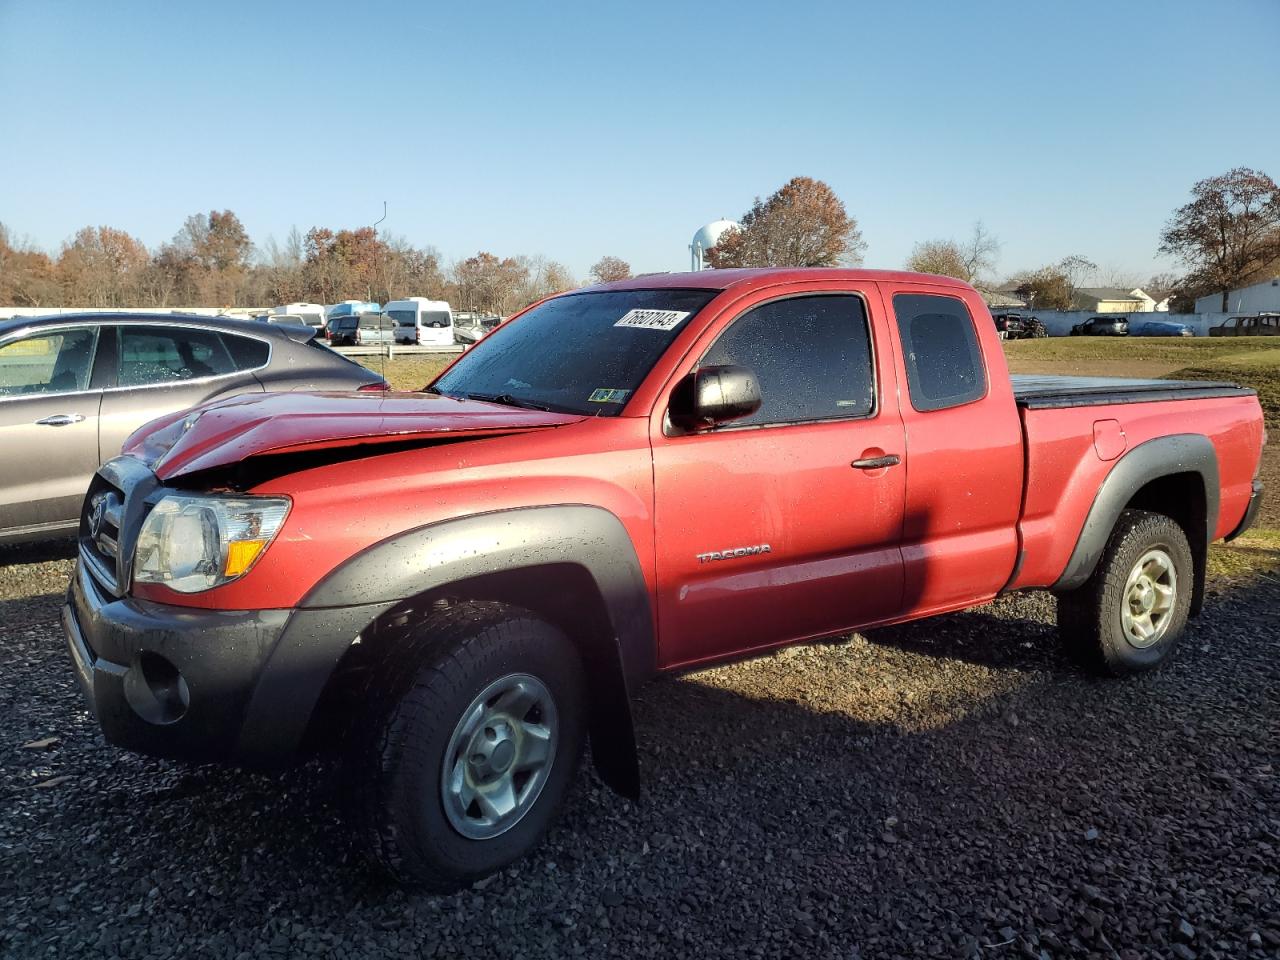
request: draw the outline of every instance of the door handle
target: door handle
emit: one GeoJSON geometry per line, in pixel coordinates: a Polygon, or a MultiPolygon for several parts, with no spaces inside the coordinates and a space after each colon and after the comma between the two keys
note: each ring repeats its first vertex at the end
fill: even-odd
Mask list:
{"type": "Polygon", "coordinates": [[[50,416],[40,420],[36,421],[36,425],[57,426],[65,426],[81,422],[85,420],[84,416],[77,413],[71,414],[62,414],[50,416]]]}
{"type": "Polygon", "coordinates": [[[852,468],[868,470],[880,469],[900,464],[900,457],[896,455],[890,454],[878,457],[854,460],[851,464],[852,468]]]}

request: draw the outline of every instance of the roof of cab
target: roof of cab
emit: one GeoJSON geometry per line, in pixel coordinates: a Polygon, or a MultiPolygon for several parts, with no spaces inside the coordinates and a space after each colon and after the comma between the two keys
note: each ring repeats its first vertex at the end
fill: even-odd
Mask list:
{"type": "Polygon", "coordinates": [[[809,280],[813,281],[832,280],[894,282],[922,282],[943,286],[967,289],[968,285],[957,279],[942,276],[901,271],[854,268],[816,268],[772,267],[759,268],[711,269],[695,272],[649,274],[611,283],[591,286],[577,292],[612,290],[677,288],[725,290],[736,287],[763,286],[809,280]]]}

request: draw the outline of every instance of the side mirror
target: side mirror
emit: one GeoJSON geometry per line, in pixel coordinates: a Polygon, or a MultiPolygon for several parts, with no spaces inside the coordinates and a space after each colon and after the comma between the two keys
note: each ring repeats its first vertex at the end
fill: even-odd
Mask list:
{"type": "Polygon", "coordinates": [[[762,397],[756,377],[749,368],[735,365],[705,367],[694,371],[678,384],[672,394],[669,410],[671,424],[684,431],[695,431],[705,429],[755,413],[761,405],[762,397]]]}

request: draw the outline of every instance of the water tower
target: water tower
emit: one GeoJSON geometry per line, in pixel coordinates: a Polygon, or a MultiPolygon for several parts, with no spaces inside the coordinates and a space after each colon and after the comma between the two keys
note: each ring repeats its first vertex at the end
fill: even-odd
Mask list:
{"type": "Polygon", "coordinates": [[[716,246],[720,239],[727,231],[740,228],[738,223],[725,219],[720,219],[707,224],[700,228],[694,235],[689,248],[691,253],[691,270],[699,271],[707,268],[706,257],[706,252],[716,246]]]}

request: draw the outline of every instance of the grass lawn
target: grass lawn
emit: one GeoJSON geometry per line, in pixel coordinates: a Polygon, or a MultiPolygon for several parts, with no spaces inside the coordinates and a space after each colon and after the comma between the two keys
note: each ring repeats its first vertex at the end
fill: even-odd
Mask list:
{"type": "Polygon", "coordinates": [[[403,391],[417,391],[427,384],[454,359],[456,355],[414,355],[397,357],[388,361],[385,357],[371,356],[355,357],[351,358],[367,368],[382,375],[391,385],[394,390],[403,391]]]}

